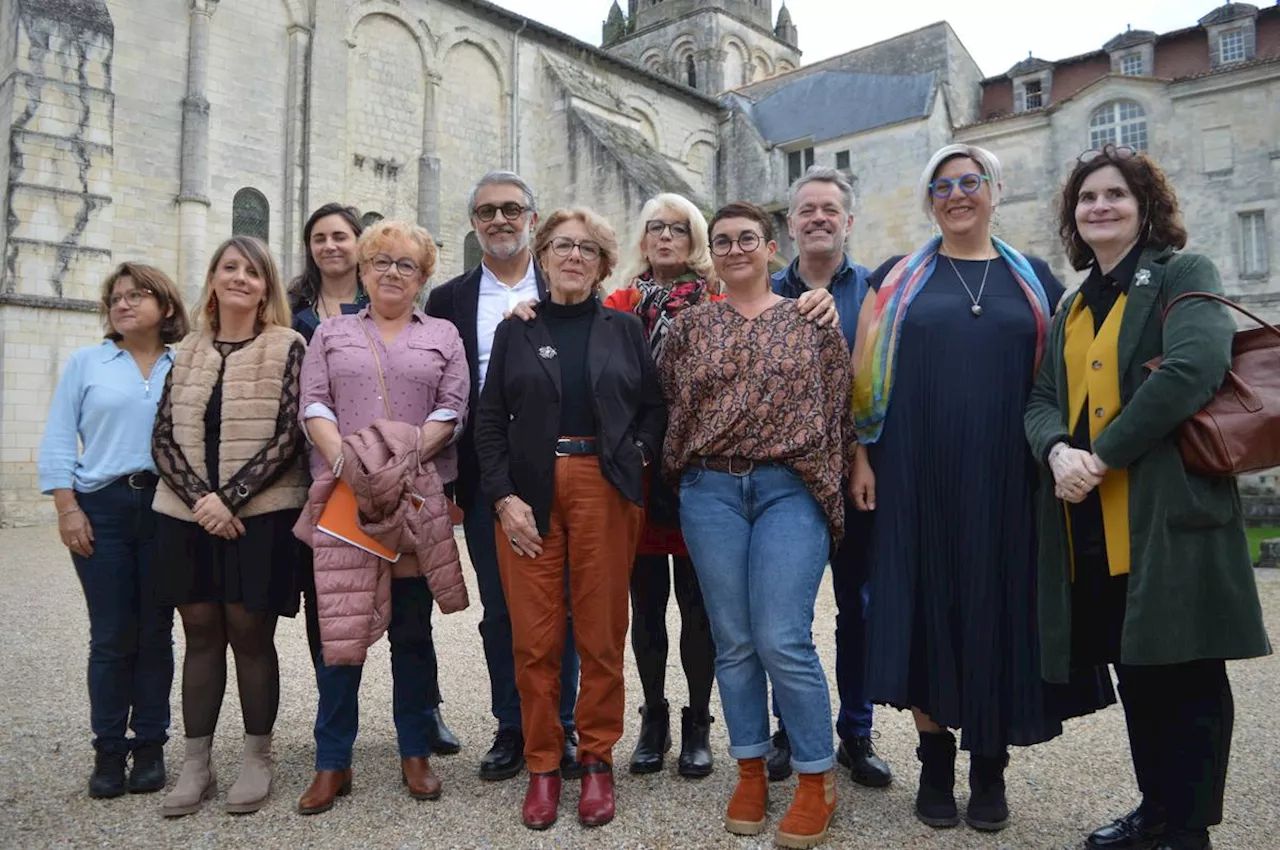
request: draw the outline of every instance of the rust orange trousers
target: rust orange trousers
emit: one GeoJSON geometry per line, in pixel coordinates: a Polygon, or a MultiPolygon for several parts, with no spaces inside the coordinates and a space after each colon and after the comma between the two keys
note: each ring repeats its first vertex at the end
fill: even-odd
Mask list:
{"type": "Polygon", "coordinates": [[[549,532],[542,538],[542,553],[535,559],[516,554],[498,524],[496,528],[499,566],[512,624],[516,682],[520,698],[526,762],[530,772],[544,773],[558,770],[565,738],[559,717],[560,666],[566,637],[566,568],[575,641],[581,664],[576,716],[580,758],[589,753],[612,765],[612,749],[622,734],[625,708],[623,663],[629,612],[629,583],[631,567],[644,520],[644,510],[628,500],[602,476],[597,456],[557,457],[549,532]]]}

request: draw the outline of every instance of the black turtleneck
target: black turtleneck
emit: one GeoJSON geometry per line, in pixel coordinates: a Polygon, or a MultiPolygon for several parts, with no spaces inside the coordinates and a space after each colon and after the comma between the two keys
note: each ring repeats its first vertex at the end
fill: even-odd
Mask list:
{"type": "Polygon", "coordinates": [[[596,300],[593,296],[580,303],[569,305],[557,304],[548,300],[540,310],[540,314],[554,342],[561,378],[560,436],[585,437],[595,436],[597,430],[588,369],[588,343],[592,322],[597,308],[596,300]]]}

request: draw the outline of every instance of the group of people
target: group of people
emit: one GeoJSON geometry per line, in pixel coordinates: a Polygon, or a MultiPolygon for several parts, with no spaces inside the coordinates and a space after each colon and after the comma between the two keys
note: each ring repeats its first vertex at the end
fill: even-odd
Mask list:
{"type": "Polygon", "coordinates": [[[994,236],[991,219],[1005,185],[997,157],[982,148],[949,144],[927,162],[915,194],[938,235],[871,271],[846,257],[854,194],[840,171],[814,166],[790,188],[787,224],[799,256],[779,270],[773,218],[753,203],[728,203],[707,220],[687,198],[664,193],[645,203],[627,246],[594,211],[566,207],[541,218],[530,186],[511,171],[486,174],[467,199],[483,261],[421,297],[437,263],[433,236],[416,224],[384,220],[364,229],[355,210],[331,203],[305,225],[305,271],[287,293],[267,248],[250,237],[233,237],[215,251],[190,330],[178,287],[155,267],[125,262],[103,284],[106,341],[73,353],[55,393],[39,468],[83,586],[90,616],[89,696],[96,760],[88,790],[96,798],[163,789],[175,606],[187,637],[181,688],[186,757],[162,813],[191,814],[217,793],[210,753],[232,648],[244,718],[244,763],[223,804],[232,813],[258,810],[271,795],[271,735],[279,699],[276,618],[304,612],[318,691],[315,776],[297,810],[315,815],[351,791],[361,669],[369,646],[388,633],[403,784],[416,800],[442,795],[429,758],[461,747],[444,722],[430,616],[469,605],[452,528],[460,520],[484,610],[480,626],[497,733],[478,770],[489,781],[528,774],[520,819],[533,830],[556,823],[563,780],[579,780],[578,821],[596,827],[614,818],[614,751],[624,727],[624,658],[628,623],[644,696],[631,773],[659,772],[674,741],[666,688],[666,608],[674,585],[689,703],[681,712],[678,774],[696,779],[712,772],[710,689],[714,670],[738,781],[723,816],[728,832],[756,836],[769,826],[768,783],[798,773],[794,795],[774,834],[778,845],[805,849],[823,842],[836,809],[836,764],[865,786],[888,786],[893,774],[873,746],[873,704],[911,710],[919,735],[916,817],[935,828],[957,826],[956,748],[970,751],[966,823],[991,832],[1007,825],[1007,751],[1061,735],[1064,721],[1114,704],[1110,664],[1118,677],[1142,804],[1085,838],[1087,848],[1203,849],[1221,816],[1234,707],[1223,660],[1269,654],[1234,481],[1187,471],[1174,432],[1215,394],[1229,366],[1234,323],[1218,303],[1192,299],[1161,309],[1184,291],[1222,292],[1212,261],[1188,252],[1174,191],[1151,158],[1121,146],[1084,153],[1061,191],[1059,233],[1083,284],[1067,293],[1047,266],[994,236]],[[812,634],[816,596],[829,563],[836,604],[837,719],[812,634]],[[616,268],[624,285],[603,297],[616,268]]]}

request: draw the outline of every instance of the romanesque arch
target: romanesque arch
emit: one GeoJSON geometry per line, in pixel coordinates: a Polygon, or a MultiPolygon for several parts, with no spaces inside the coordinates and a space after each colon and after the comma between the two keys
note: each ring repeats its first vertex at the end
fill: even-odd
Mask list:
{"type": "Polygon", "coordinates": [[[724,88],[728,90],[737,88],[749,82],[748,69],[750,62],[750,51],[740,38],[732,35],[726,35],[722,42],[721,47],[724,54],[724,88]]]}
{"type": "Polygon", "coordinates": [[[650,72],[658,75],[665,76],[665,62],[663,52],[657,48],[651,48],[642,55],[640,59],[640,65],[650,72]]]}
{"type": "Polygon", "coordinates": [[[640,120],[640,131],[655,149],[661,151],[663,147],[659,129],[661,122],[656,109],[649,101],[637,95],[630,95],[625,98],[625,103],[637,113],[640,120]]]}
{"type": "Polygon", "coordinates": [[[754,67],[753,81],[761,80],[770,78],[774,76],[776,72],[775,66],[771,58],[762,51],[756,50],[753,55],[752,60],[754,67]]]}

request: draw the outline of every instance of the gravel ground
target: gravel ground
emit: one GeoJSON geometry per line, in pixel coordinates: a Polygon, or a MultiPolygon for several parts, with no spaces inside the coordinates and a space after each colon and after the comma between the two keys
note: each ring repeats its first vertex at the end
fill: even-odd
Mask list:
{"type": "MultiPolygon", "coordinates": [[[[734,780],[723,723],[713,727],[717,770],[706,780],[690,781],[677,777],[672,757],[664,774],[642,778],[618,773],[618,816],[612,824],[589,832],[575,822],[576,787],[567,783],[558,825],[544,833],[529,832],[518,821],[524,782],[481,783],[477,763],[491,742],[488,684],[477,629],[479,606],[436,621],[445,717],[465,745],[460,755],[432,759],[446,790],[439,802],[413,802],[400,787],[391,711],[389,657],[385,640],[371,651],[364,678],[365,709],[355,755],[355,791],[327,814],[303,818],[293,808],[311,776],[315,690],[301,618],[281,621],[277,639],[283,674],[281,707],[274,748],[278,766],[274,794],[264,811],[248,816],[227,816],[215,805],[175,822],[160,818],[158,794],[91,801],[84,791],[92,760],[84,679],[87,627],[84,604],[71,566],[51,527],[0,530],[0,620],[5,624],[0,654],[0,715],[9,718],[0,734],[0,844],[7,847],[388,847],[569,848],[764,848],[770,835],[744,840],[724,833],[720,817],[734,780]]],[[[916,777],[915,736],[907,713],[878,710],[879,750],[897,773],[892,787],[867,790],[840,776],[838,812],[826,847],[845,848],[1076,848],[1087,831],[1130,808],[1137,800],[1120,707],[1072,722],[1063,736],[1040,747],[1014,750],[1007,778],[1013,822],[994,837],[960,828],[934,832],[911,816],[916,777]]],[[[1280,845],[1280,735],[1273,708],[1280,695],[1280,663],[1274,658],[1231,664],[1237,715],[1225,824],[1215,830],[1215,847],[1254,850],[1280,845]]],[[[215,747],[215,764],[228,788],[238,767],[241,721],[234,685],[230,686],[215,747]]],[[[829,588],[822,589],[815,632],[828,676],[833,672],[833,607],[829,588]]],[[[635,742],[639,685],[632,669],[628,679],[628,723],[616,754],[623,765],[635,742]]],[[[1280,571],[1257,574],[1273,636],[1280,619],[1280,571]]],[[[175,738],[166,748],[173,782],[182,751],[178,686],[172,693],[175,738]]],[[[667,683],[674,714],[684,701],[685,684],[674,653],[667,683]]],[[[789,800],[794,780],[775,786],[770,821],[776,825],[789,800]]],[[[678,612],[672,603],[670,623],[678,629],[678,612]]],[[[966,790],[963,778],[957,785],[962,805],[966,790]]],[[[967,772],[963,754],[957,774],[967,772]]]]}

